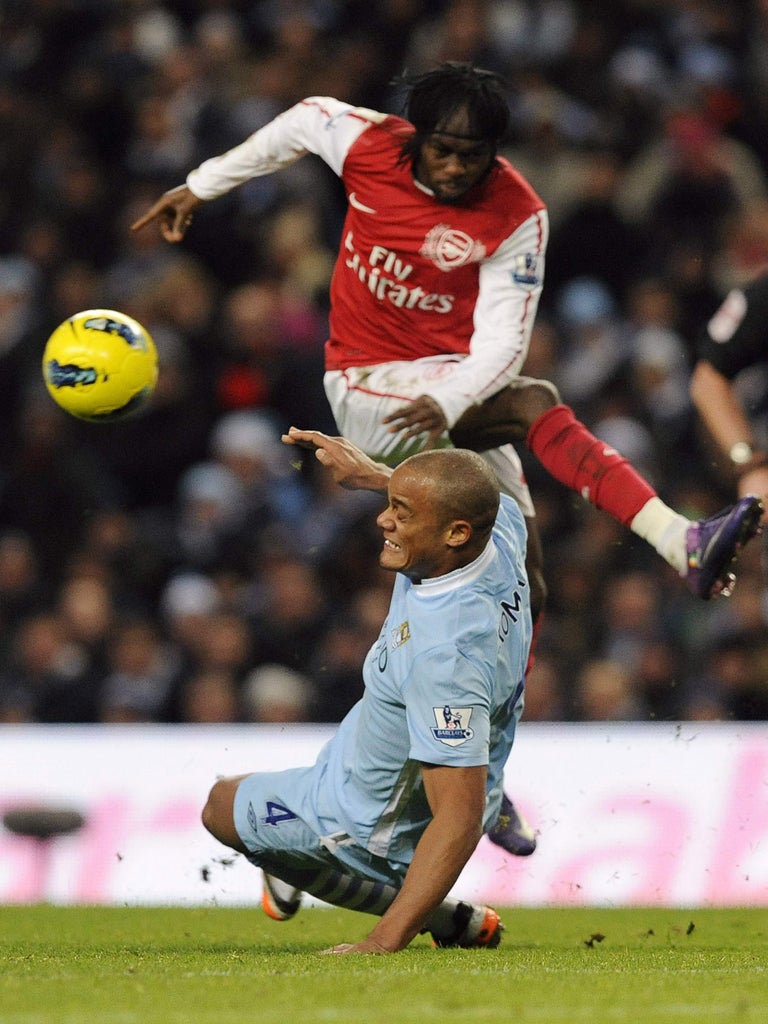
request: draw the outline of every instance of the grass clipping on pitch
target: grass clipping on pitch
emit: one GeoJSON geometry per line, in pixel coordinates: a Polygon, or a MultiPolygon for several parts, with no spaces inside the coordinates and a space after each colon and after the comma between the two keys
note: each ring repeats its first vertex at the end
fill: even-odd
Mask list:
{"type": "Polygon", "coordinates": [[[424,1024],[429,1021],[528,1022],[627,1022],[649,1024],[724,1021],[754,1023],[768,1020],[768,909],[509,909],[501,912],[507,930],[497,950],[434,950],[427,936],[419,937],[405,952],[389,957],[322,956],[321,949],[361,938],[372,925],[372,917],[312,906],[281,925],[269,920],[257,909],[192,908],[0,907],[0,1023],[5,1024],[246,1024],[290,1024],[294,1022],[354,1022],[358,1024],[424,1024]]]}

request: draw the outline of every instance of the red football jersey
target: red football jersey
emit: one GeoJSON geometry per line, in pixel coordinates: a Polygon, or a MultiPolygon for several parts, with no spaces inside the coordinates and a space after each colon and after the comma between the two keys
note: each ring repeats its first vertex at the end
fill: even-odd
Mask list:
{"type": "Polygon", "coordinates": [[[349,201],[339,255],[331,286],[330,338],[327,345],[327,367],[334,369],[440,354],[468,354],[474,328],[474,314],[478,297],[480,267],[521,225],[544,206],[539,197],[506,160],[499,159],[484,183],[459,205],[443,204],[415,182],[410,163],[401,159],[403,140],[413,129],[405,122],[392,116],[380,124],[370,126],[350,147],[341,173],[349,201]]]}
{"type": "Polygon", "coordinates": [[[445,354],[457,355],[461,362],[449,376],[432,384],[427,392],[439,402],[451,423],[470,405],[481,402],[519,375],[526,354],[543,281],[548,222],[545,205],[527,182],[501,157],[485,181],[454,205],[438,201],[430,191],[415,180],[410,162],[401,160],[401,148],[413,127],[403,119],[350,105],[329,97],[311,97],[290,108],[229,152],[207,161],[187,177],[188,187],[201,199],[214,199],[254,176],[272,173],[311,152],[322,158],[345,183],[348,210],[331,286],[330,337],[326,346],[326,366],[330,371],[445,354]]]}

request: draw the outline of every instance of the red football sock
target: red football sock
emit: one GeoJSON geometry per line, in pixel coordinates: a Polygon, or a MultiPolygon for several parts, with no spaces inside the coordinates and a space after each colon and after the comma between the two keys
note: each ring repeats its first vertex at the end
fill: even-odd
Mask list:
{"type": "Polygon", "coordinates": [[[656,492],[625,458],[604,442],[600,441],[576,418],[570,407],[561,404],[542,414],[530,427],[526,441],[528,448],[555,479],[577,492],[596,507],[605,511],[626,526],[630,526],[633,519],[651,498],[656,497],[656,492]]]}

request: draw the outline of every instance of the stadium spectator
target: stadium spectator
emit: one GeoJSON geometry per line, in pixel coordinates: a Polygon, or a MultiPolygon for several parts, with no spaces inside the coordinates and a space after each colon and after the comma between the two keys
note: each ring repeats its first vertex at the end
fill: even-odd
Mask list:
{"type": "Polygon", "coordinates": [[[672,243],[679,237],[699,239],[709,248],[723,242],[723,230],[729,218],[750,202],[766,196],[766,175],[755,155],[747,146],[724,133],[720,124],[697,107],[676,107],[669,105],[665,111],[662,135],[638,153],[627,168],[619,200],[619,209],[630,224],[644,223],[651,243],[658,247],[657,258],[663,258],[672,243]]]}
{"type": "Polygon", "coordinates": [[[221,670],[231,673],[239,684],[253,661],[252,649],[253,639],[246,619],[241,615],[228,609],[223,609],[208,616],[201,631],[196,647],[196,667],[200,669],[221,670]]]}
{"type": "Polygon", "coordinates": [[[717,635],[707,647],[707,666],[694,692],[689,698],[691,708],[701,708],[707,699],[719,703],[719,716],[726,719],[749,721],[765,721],[768,716],[768,644],[765,637],[765,627],[763,623],[757,632],[746,631],[717,635]]]}
{"type": "Polygon", "coordinates": [[[391,580],[388,586],[372,584],[359,589],[343,602],[324,630],[319,642],[314,647],[310,668],[314,687],[313,720],[339,722],[360,695],[360,666],[378,633],[381,621],[385,617],[391,594],[391,580]]]}
{"type": "Polygon", "coordinates": [[[18,438],[0,475],[0,520],[27,533],[36,544],[42,572],[53,585],[65,576],[68,561],[81,544],[90,513],[119,506],[122,500],[122,484],[94,449],[81,449],[77,443],[77,422],[70,417],[62,416],[48,396],[40,379],[24,393],[18,427],[18,438]]]}
{"type": "Polygon", "coordinates": [[[315,411],[321,423],[328,420],[326,400],[320,401],[322,376],[322,333],[326,322],[305,299],[284,289],[278,279],[258,279],[241,284],[226,295],[221,312],[220,330],[223,341],[220,352],[210,354],[219,361],[215,379],[217,412],[222,413],[244,408],[276,411],[281,421],[290,423],[308,411],[315,411]]]}
{"type": "Polygon", "coordinates": [[[304,722],[313,720],[311,712],[313,707],[313,687],[310,678],[281,664],[265,663],[252,671],[243,682],[242,691],[243,716],[246,721],[268,723],[304,722]]]}
{"type": "Polygon", "coordinates": [[[42,575],[37,551],[30,535],[16,529],[8,529],[0,532],[0,629],[2,636],[0,643],[0,652],[4,652],[12,634],[20,622],[28,615],[40,609],[49,595],[42,575]]]}
{"type": "Polygon", "coordinates": [[[563,690],[564,675],[558,663],[551,655],[539,652],[526,677],[526,695],[525,718],[526,722],[567,720],[570,716],[569,705],[563,690]]]}
{"type": "Polygon", "coordinates": [[[631,667],[622,661],[610,658],[599,658],[587,662],[580,673],[574,698],[577,719],[584,721],[630,721],[649,717],[644,707],[635,675],[631,667]]]}
{"type": "Polygon", "coordinates": [[[49,609],[44,609],[23,620],[15,633],[13,645],[0,688],[3,694],[4,713],[10,712],[26,720],[50,724],[95,722],[97,711],[99,674],[94,670],[86,650],[70,637],[66,624],[60,615],[49,609]]]}
{"type": "Polygon", "coordinates": [[[166,584],[157,602],[160,624],[164,634],[175,647],[180,659],[179,678],[186,678],[199,667],[201,646],[210,622],[215,615],[224,610],[225,605],[219,588],[212,578],[202,573],[186,570],[172,575],[166,584]]]}
{"type": "MultiPolygon", "coordinates": [[[[623,166],[618,153],[605,147],[592,147],[584,157],[583,174],[575,176],[577,191],[571,201],[565,204],[559,221],[553,224],[547,264],[547,286],[553,295],[559,296],[562,287],[573,279],[596,279],[606,287],[613,300],[618,303],[625,299],[630,285],[637,275],[638,268],[647,264],[646,239],[641,227],[626,220],[618,208],[617,200],[623,184],[623,166]]],[[[548,202],[546,189],[542,189],[542,197],[548,202]]]]}
{"type": "Polygon", "coordinates": [[[172,647],[168,645],[152,621],[131,616],[123,618],[116,623],[109,640],[108,651],[108,669],[100,683],[98,701],[98,720],[105,723],[159,722],[168,719],[168,707],[178,668],[178,660],[172,647]]]}
{"type": "Polygon", "coordinates": [[[178,707],[178,720],[183,723],[210,724],[222,724],[239,722],[245,718],[241,710],[239,682],[232,671],[221,668],[205,668],[185,676],[176,697],[176,703],[178,707]]]}
{"type": "Polygon", "coordinates": [[[106,667],[108,637],[116,624],[118,610],[115,605],[115,597],[110,579],[104,574],[101,566],[97,567],[98,575],[74,565],[70,576],[63,581],[56,596],[56,609],[66,628],[70,638],[87,656],[94,671],[100,672],[106,667]]]}
{"type": "Polygon", "coordinates": [[[275,552],[264,552],[258,563],[258,582],[246,596],[243,611],[249,623],[253,640],[253,663],[257,665],[279,663],[303,673],[309,672],[314,652],[321,643],[327,629],[331,605],[316,566],[292,551],[288,545],[288,536],[280,532],[273,534],[275,552]]]}

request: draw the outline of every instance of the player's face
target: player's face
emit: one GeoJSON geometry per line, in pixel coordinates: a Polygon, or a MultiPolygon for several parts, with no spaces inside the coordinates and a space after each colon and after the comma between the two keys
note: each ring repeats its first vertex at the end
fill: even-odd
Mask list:
{"type": "Polygon", "coordinates": [[[457,138],[447,134],[435,133],[427,139],[421,148],[415,167],[415,174],[418,181],[431,190],[439,201],[450,204],[460,202],[466,193],[485,177],[494,158],[493,149],[488,142],[457,138]]]}
{"type": "Polygon", "coordinates": [[[383,532],[384,544],[378,560],[384,569],[402,572],[415,581],[443,575],[455,567],[450,559],[451,550],[446,542],[451,528],[439,520],[435,511],[431,485],[404,467],[399,467],[392,474],[389,484],[387,509],[377,517],[377,524],[383,532]]]}
{"type": "Polygon", "coordinates": [[[428,136],[421,148],[415,166],[415,174],[418,181],[431,190],[439,201],[450,204],[460,202],[466,193],[485,177],[495,157],[494,149],[489,141],[473,138],[473,129],[467,111],[460,109],[428,136]]]}

